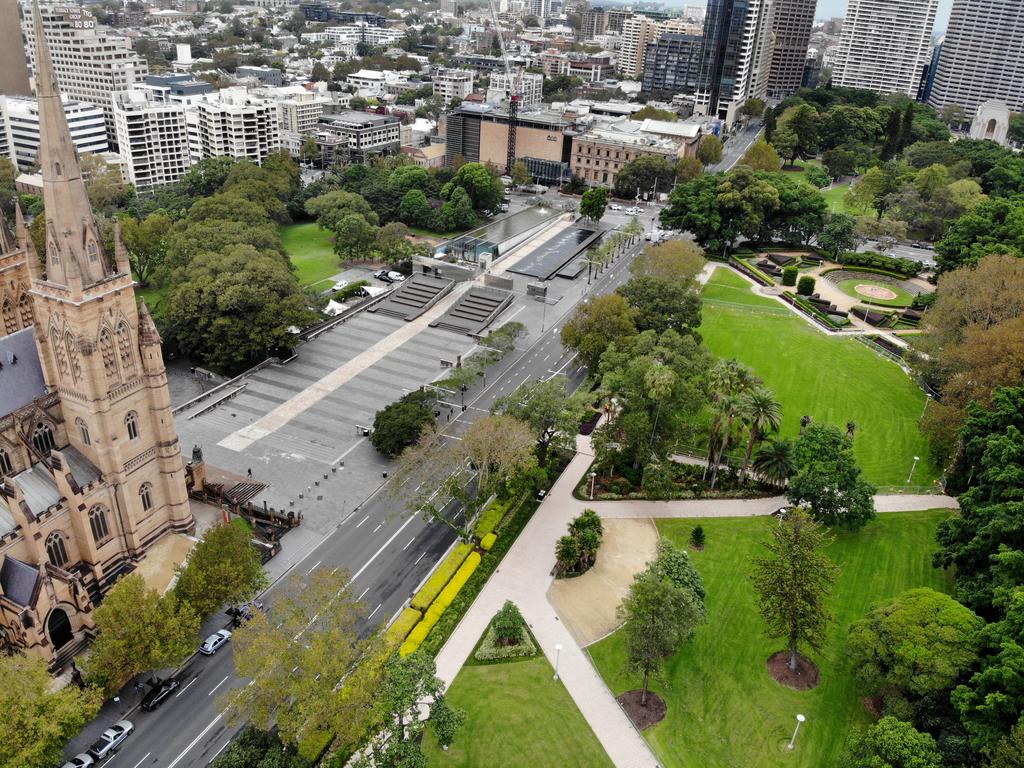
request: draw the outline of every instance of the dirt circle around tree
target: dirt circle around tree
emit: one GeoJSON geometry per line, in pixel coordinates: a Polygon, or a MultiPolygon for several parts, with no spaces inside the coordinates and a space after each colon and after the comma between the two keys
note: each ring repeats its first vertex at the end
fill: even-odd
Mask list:
{"type": "Polygon", "coordinates": [[[642,731],[654,725],[663,720],[667,712],[667,705],[661,697],[649,690],[647,694],[646,706],[641,705],[642,690],[638,689],[626,692],[615,698],[637,728],[642,731]]]}
{"type": "Polygon", "coordinates": [[[894,290],[873,284],[858,284],[853,288],[856,292],[867,298],[886,301],[892,301],[900,297],[894,290]]]}
{"type": "Polygon", "coordinates": [[[802,655],[797,654],[797,670],[791,670],[789,666],[790,656],[789,651],[780,651],[767,658],[767,669],[772,678],[782,685],[795,690],[809,690],[814,688],[820,683],[820,671],[814,663],[802,655]]]}

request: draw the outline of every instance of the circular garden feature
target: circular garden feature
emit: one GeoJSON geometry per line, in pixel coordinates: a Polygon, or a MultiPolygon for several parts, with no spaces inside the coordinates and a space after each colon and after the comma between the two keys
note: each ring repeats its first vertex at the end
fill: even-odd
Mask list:
{"type": "Polygon", "coordinates": [[[853,270],[838,269],[826,272],[821,275],[848,296],[866,304],[885,307],[902,308],[910,307],[916,295],[921,292],[920,288],[899,276],[853,270]]]}

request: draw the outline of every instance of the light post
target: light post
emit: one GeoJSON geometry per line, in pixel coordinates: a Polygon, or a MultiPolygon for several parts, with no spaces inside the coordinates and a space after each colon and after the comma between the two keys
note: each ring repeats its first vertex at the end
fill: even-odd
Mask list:
{"type": "Polygon", "coordinates": [[[596,475],[596,471],[589,472],[590,478],[590,486],[589,499],[593,501],[594,495],[594,490],[596,475]]]}
{"type": "Polygon", "coordinates": [[[793,750],[795,747],[795,743],[801,724],[806,720],[805,716],[801,714],[796,715],[797,724],[795,728],[791,739],[787,747],[788,750],[793,750]]]}
{"type": "Polygon", "coordinates": [[[556,653],[556,657],[555,661],[554,670],[553,680],[557,681],[559,678],[558,670],[559,666],[560,653],[562,649],[562,644],[556,644],[555,647],[556,653]]]}
{"type": "Polygon", "coordinates": [[[909,485],[911,481],[918,462],[919,462],[920,458],[919,456],[913,456],[913,463],[909,474],[906,482],[909,485]]]}
{"type": "Polygon", "coordinates": [[[932,395],[926,393],[926,399],[922,413],[922,419],[927,411],[929,405],[932,399],[932,395]]]}

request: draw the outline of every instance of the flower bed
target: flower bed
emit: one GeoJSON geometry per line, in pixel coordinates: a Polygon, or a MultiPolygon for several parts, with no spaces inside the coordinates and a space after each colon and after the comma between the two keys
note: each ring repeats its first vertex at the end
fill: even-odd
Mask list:
{"type": "MultiPolygon", "coordinates": [[[[752,498],[763,498],[777,495],[778,489],[758,482],[748,481],[741,485],[738,480],[738,473],[731,469],[724,469],[719,473],[718,486],[715,490],[709,490],[704,479],[704,465],[674,463],[673,467],[675,475],[674,482],[677,487],[667,494],[658,494],[658,499],[674,500],[752,498]]],[[[596,480],[594,500],[643,500],[651,498],[642,487],[636,486],[623,476],[612,478],[598,476],[596,480]]],[[[589,477],[585,476],[580,482],[574,492],[575,497],[581,500],[589,500],[589,477]]]]}
{"type": "Polygon", "coordinates": [[[478,645],[473,655],[475,660],[485,662],[500,661],[531,657],[537,654],[537,649],[526,627],[522,629],[519,643],[514,645],[502,645],[498,643],[493,625],[491,625],[478,645]]]}

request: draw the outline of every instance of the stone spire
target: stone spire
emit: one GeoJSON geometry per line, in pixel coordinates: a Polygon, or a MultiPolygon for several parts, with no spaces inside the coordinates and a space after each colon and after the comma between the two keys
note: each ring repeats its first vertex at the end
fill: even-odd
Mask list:
{"type": "Polygon", "coordinates": [[[101,242],[85,187],[77,154],[71,138],[57,81],[45,36],[39,4],[36,0],[33,5],[36,68],[35,79],[39,115],[40,137],[38,160],[43,175],[43,195],[46,223],[46,273],[48,282],[66,286],[76,293],[107,278],[112,272],[101,242]]]}

